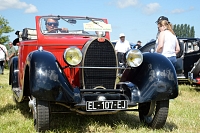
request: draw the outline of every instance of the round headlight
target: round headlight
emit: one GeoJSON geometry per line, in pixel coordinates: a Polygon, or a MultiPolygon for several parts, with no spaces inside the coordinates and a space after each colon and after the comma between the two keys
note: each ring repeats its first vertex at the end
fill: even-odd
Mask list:
{"type": "Polygon", "coordinates": [[[66,62],[68,64],[72,66],[75,66],[79,64],[82,60],[82,52],[80,51],[81,50],[75,47],[69,47],[71,48],[67,48],[64,53],[64,59],[66,62]]]}
{"type": "Polygon", "coordinates": [[[129,51],[128,52],[126,55],[126,59],[128,66],[133,67],[138,67],[140,64],[141,66],[141,64],[143,61],[143,56],[140,50],[136,49],[132,49],[129,51]]]}

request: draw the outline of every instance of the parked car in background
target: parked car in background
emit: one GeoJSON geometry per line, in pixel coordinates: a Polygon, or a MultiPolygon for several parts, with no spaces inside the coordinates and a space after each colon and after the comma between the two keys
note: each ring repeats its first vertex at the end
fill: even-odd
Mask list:
{"type": "Polygon", "coordinates": [[[165,57],[156,53],[142,53],[137,49],[130,49],[125,55],[125,63],[122,67],[118,66],[118,59],[113,45],[110,40],[111,25],[109,24],[107,19],[87,17],[67,16],[35,16],[36,28],[25,28],[19,32],[19,56],[14,58],[11,63],[10,68],[9,84],[11,85],[15,101],[19,103],[28,99],[29,106],[33,114],[34,126],[37,132],[44,131],[50,129],[50,121],[51,113],[58,113],[63,112],[68,113],[73,112],[84,115],[99,115],[114,114],[120,111],[138,111],[140,120],[153,129],[157,129],[162,128],[165,124],[167,119],[170,99],[175,99],[178,95],[178,87],[176,73],[170,61],[165,57]],[[46,24],[57,27],[51,31],[47,31],[46,24]],[[58,23],[53,22],[49,23],[46,21],[50,18],[57,21],[58,23]],[[120,69],[121,75],[119,82],[117,76],[120,69]],[[63,28],[58,27],[65,27],[68,31],[62,32],[63,28]]]}
{"type": "MultiPolygon", "coordinates": [[[[180,46],[180,51],[177,55],[177,64],[175,69],[176,69],[177,76],[179,83],[189,83],[192,85],[200,85],[200,39],[198,38],[178,38],[180,46]]],[[[143,52],[149,52],[154,51],[156,41],[154,40],[144,45],[140,50],[143,52]]]]}

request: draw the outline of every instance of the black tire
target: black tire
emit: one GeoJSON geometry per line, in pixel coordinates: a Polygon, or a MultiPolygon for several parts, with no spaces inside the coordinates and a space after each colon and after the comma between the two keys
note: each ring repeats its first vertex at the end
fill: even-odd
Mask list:
{"type": "Polygon", "coordinates": [[[152,107],[151,103],[143,103],[139,104],[139,117],[141,122],[144,122],[144,124],[152,128],[153,129],[158,129],[162,128],[165,124],[167,119],[169,106],[169,100],[164,100],[166,101],[159,101],[155,102],[155,106],[153,106],[154,108],[152,113],[150,115],[149,113],[151,105],[152,107]]]}
{"type": "Polygon", "coordinates": [[[50,113],[49,102],[45,101],[43,101],[35,99],[36,103],[35,109],[32,109],[33,113],[34,125],[36,131],[39,132],[46,132],[44,131],[49,130],[50,126],[50,113]]]}

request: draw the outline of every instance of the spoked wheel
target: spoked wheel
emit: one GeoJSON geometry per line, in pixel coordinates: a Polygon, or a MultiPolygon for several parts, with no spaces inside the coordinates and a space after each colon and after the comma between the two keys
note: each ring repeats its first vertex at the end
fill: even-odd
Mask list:
{"type": "Polygon", "coordinates": [[[33,116],[35,130],[38,132],[42,132],[48,130],[49,130],[50,124],[50,113],[49,102],[45,101],[38,100],[35,98],[33,96],[31,101],[33,105],[34,103],[33,107],[30,108],[32,108],[33,116]]]}
{"type": "Polygon", "coordinates": [[[153,129],[159,129],[163,127],[165,125],[168,114],[169,104],[169,100],[164,100],[166,101],[160,101],[145,103],[140,103],[139,106],[139,115],[140,121],[149,126],[153,129]]]}

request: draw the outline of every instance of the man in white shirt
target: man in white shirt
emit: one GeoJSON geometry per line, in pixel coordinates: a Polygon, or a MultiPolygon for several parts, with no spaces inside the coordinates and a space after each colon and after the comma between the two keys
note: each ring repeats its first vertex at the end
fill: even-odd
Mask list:
{"type": "Polygon", "coordinates": [[[115,50],[117,53],[118,60],[120,63],[124,63],[124,55],[127,51],[131,49],[129,41],[125,40],[125,34],[123,33],[121,33],[119,37],[120,38],[117,42],[115,46],[115,50]]]}

